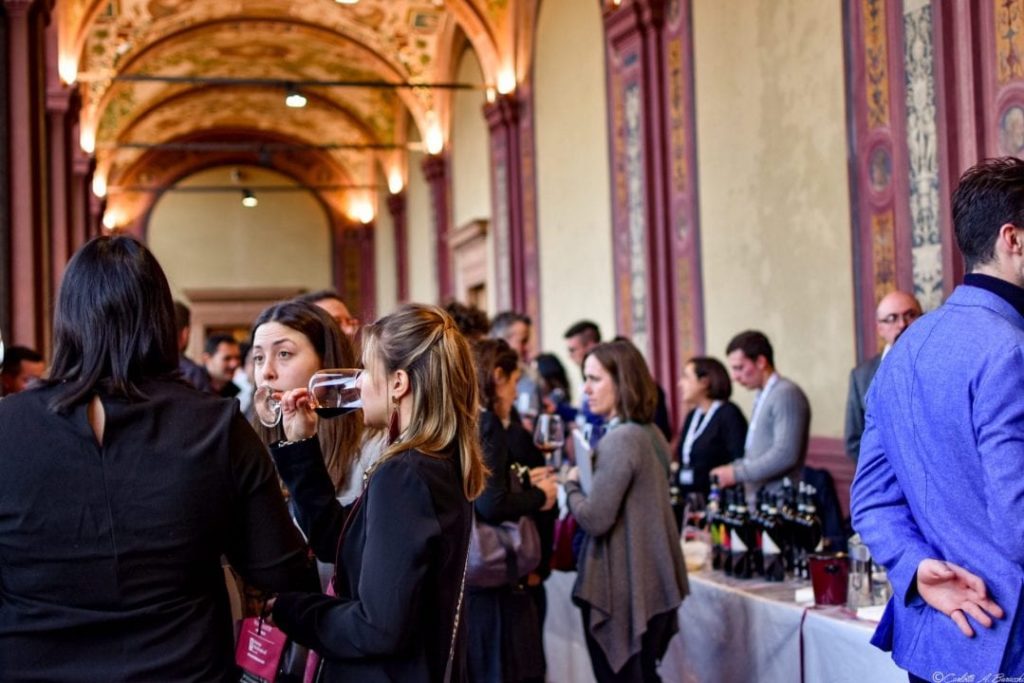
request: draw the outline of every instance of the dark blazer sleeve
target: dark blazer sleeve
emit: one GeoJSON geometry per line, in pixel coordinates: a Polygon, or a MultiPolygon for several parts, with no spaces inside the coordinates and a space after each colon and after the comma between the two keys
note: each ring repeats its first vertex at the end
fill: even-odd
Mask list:
{"type": "Polygon", "coordinates": [[[273,466],[262,442],[236,410],[230,425],[230,464],[235,496],[233,531],[225,552],[232,566],[249,582],[260,589],[270,591],[293,590],[316,590],[319,585],[315,569],[308,557],[305,545],[287,511],[273,466]]]}
{"type": "Polygon", "coordinates": [[[486,411],[480,414],[479,428],[485,463],[490,471],[486,481],[484,492],[474,503],[475,510],[483,521],[495,524],[508,520],[515,520],[523,515],[535,513],[543,506],[546,499],[544,493],[538,489],[530,488],[516,494],[510,490],[509,453],[507,434],[499,419],[492,412],[486,411]]]}
{"type": "Polygon", "coordinates": [[[858,368],[854,368],[850,374],[846,410],[844,435],[845,439],[845,447],[847,455],[856,463],[858,459],[861,439],[864,429],[864,421],[863,396],[858,385],[858,368]]]}
{"type": "Polygon", "coordinates": [[[406,462],[390,460],[377,469],[365,494],[366,533],[356,600],[344,600],[321,594],[282,593],[273,608],[273,619],[295,640],[329,658],[352,658],[385,657],[405,652],[414,634],[424,580],[436,552],[441,529],[435,513],[431,492],[416,470],[406,462]]]}
{"type": "Polygon", "coordinates": [[[719,411],[721,420],[720,427],[729,462],[742,458],[744,454],[748,423],[741,410],[732,401],[726,401],[719,411]]]}
{"type": "Polygon", "coordinates": [[[324,463],[318,439],[313,438],[284,446],[272,446],[271,451],[279,473],[292,496],[293,510],[297,521],[318,559],[326,563],[334,563],[336,559],[338,539],[350,508],[343,508],[337,500],[334,487],[324,463]]]}

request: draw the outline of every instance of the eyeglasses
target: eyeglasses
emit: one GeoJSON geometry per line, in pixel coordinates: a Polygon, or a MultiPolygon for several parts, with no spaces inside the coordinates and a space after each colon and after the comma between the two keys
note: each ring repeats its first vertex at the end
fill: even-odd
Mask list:
{"type": "Polygon", "coordinates": [[[908,310],[901,313],[892,313],[878,320],[879,323],[892,325],[901,320],[907,324],[911,323],[922,315],[921,313],[915,310],[908,310]]]}

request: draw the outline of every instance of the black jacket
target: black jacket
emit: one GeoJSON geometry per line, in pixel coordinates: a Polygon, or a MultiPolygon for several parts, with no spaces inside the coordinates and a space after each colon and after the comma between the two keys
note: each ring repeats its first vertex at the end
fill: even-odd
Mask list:
{"type": "MultiPolygon", "coordinates": [[[[339,506],[316,439],[310,440],[272,449],[279,470],[293,497],[298,521],[320,559],[338,564],[334,584],[336,597],[313,593],[281,593],[273,609],[274,620],[289,636],[323,656],[321,680],[329,681],[442,681],[449,655],[456,608],[462,583],[472,519],[471,504],[465,497],[457,451],[437,457],[410,450],[392,457],[376,466],[360,499],[347,509],[339,506]]],[[[465,619],[461,620],[456,645],[452,681],[464,680],[465,650],[465,619]]]]}
{"type": "Polygon", "coordinates": [[[106,420],[102,447],[96,441],[83,404],[62,416],[47,410],[53,388],[34,389],[0,400],[0,681],[229,681],[234,671],[233,633],[221,559],[224,554],[249,584],[272,592],[318,585],[303,543],[288,514],[270,458],[252,428],[240,418],[237,401],[205,395],[180,382],[152,380],[140,385],[148,398],[138,403],[103,397],[106,420]]]}
{"type": "MultiPolygon", "coordinates": [[[[710,486],[710,470],[718,466],[724,465],[743,457],[747,428],[747,421],[738,407],[730,401],[724,401],[693,445],[690,457],[691,467],[694,471],[694,485],[680,485],[681,493],[699,492],[707,496],[710,486]]],[[[682,425],[679,437],[676,456],[682,470],[684,440],[695,413],[692,409],[687,415],[682,425]]]]}

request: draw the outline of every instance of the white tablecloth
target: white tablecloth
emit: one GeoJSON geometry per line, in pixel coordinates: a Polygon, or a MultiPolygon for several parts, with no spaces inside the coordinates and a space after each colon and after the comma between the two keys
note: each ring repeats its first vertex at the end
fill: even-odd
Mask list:
{"type": "MultiPolygon", "coordinates": [[[[793,602],[794,584],[773,584],[760,581],[735,581],[715,571],[690,574],[691,593],[680,608],[680,632],[671,642],[660,672],[664,681],[692,683],[728,683],[754,680],[759,683],[800,683],[800,640],[802,619],[804,683],[843,683],[847,682],[906,683],[907,675],[892,663],[889,654],[878,650],[868,643],[876,624],[851,618],[836,608],[806,610],[793,602]]],[[[589,683],[594,681],[583,636],[579,610],[570,602],[575,573],[554,572],[547,582],[548,610],[545,625],[545,646],[548,664],[548,680],[554,683],[589,683]]]]}

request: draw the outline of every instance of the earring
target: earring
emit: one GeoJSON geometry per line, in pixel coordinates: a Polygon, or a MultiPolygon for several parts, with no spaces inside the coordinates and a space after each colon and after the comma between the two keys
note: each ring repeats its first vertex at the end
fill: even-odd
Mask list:
{"type": "Polygon", "coordinates": [[[388,441],[389,445],[393,443],[398,439],[400,430],[399,407],[399,402],[396,397],[392,397],[393,409],[389,421],[388,441]]]}

